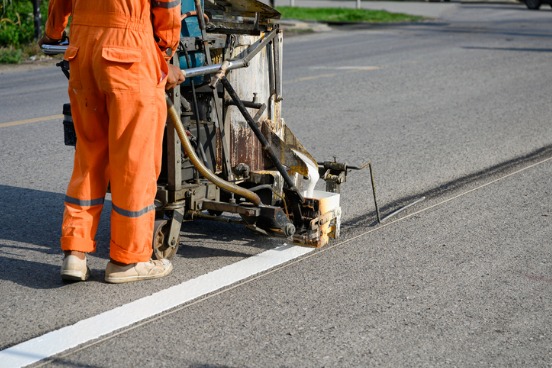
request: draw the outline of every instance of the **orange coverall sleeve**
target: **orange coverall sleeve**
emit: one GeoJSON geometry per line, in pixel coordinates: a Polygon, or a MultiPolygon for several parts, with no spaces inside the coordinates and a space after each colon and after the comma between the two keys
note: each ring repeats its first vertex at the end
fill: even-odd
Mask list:
{"type": "Polygon", "coordinates": [[[166,60],[170,60],[174,54],[178,46],[180,38],[181,22],[181,0],[152,0],[151,5],[153,30],[158,45],[163,53],[166,60]]]}
{"type": "Polygon", "coordinates": [[[61,39],[71,13],[72,7],[72,0],[50,0],[48,8],[48,16],[45,27],[45,35],[53,40],[57,40],[61,39]]]}

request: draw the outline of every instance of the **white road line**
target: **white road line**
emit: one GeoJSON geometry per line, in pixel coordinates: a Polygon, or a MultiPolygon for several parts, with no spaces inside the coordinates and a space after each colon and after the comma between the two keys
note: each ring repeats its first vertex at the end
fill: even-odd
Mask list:
{"type": "Polygon", "coordinates": [[[154,316],[205,295],[245,279],[312,252],[314,248],[284,245],[232,264],[140,299],[60,329],[51,332],[11,347],[0,352],[0,367],[20,367],[35,363],[57,354],[154,316]]]}

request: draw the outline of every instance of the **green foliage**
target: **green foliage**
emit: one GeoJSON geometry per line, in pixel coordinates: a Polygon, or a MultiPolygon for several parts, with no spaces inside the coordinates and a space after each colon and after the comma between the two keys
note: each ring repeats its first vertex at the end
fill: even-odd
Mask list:
{"type": "MultiPolygon", "coordinates": [[[[11,46],[16,47],[33,41],[34,29],[33,4],[31,0],[0,0],[0,47],[6,47],[11,46]]],[[[40,7],[43,21],[47,15],[48,0],[42,0],[40,7]]]]}
{"type": "Polygon", "coordinates": [[[339,23],[350,23],[361,22],[374,23],[397,22],[405,22],[418,21],[423,19],[423,17],[409,15],[397,13],[390,13],[386,11],[380,10],[350,9],[344,8],[315,8],[293,7],[282,6],[276,8],[282,15],[282,19],[293,19],[300,20],[339,23]]]}
{"type": "Polygon", "coordinates": [[[22,56],[22,50],[20,49],[15,49],[11,47],[9,48],[0,48],[0,64],[18,64],[21,62],[22,56]]]}

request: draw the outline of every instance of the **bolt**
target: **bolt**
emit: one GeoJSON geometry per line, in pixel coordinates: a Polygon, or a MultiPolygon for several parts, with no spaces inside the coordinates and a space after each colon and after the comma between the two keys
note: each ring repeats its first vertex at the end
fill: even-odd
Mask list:
{"type": "Polygon", "coordinates": [[[289,237],[293,236],[294,235],[296,230],[295,226],[291,223],[287,223],[284,227],[283,230],[285,235],[289,237]]]}

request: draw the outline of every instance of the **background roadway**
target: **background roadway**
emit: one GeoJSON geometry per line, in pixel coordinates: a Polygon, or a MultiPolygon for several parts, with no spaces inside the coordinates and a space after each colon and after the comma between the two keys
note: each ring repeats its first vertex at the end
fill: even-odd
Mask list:
{"type": "MultiPolygon", "coordinates": [[[[320,160],[336,158],[357,165],[370,159],[375,167],[379,199],[384,215],[422,196],[427,199],[383,225],[376,226],[367,171],[352,172],[342,192],[343,239],[294,263],[177,310],[160,318],[61,356],[50,365],[59,366],[459,366],[548,366],[552,363],[551,324],[552,258],[550,252],[551,181],[550,76],[549,64],[552,48],[549,7],[535,13],[518,4],[422,4],[439,7],[439,18],[413,25],[339,27],[327,32],[286,38],[284,49],[284,118],[306,147],[320,160]]],[[[108,223],[101,223],[98,252],[90,257],[94,280],[86,283],[64,285],[59,279],[60,254],[58,241],[63,195],[70,172],[72,148],[63,146],[61,123],[55,120],[0,128],[1,165],[0,178],[1,223],[0,236],[1,348],[8,347],[198,276],[280,244],[284,241],[259,237],[235,226],[198,222],[185,225],[174,273],[166,279],[139,284],[109,285],[101,282],[107,257],[108,223]]],[[[1,71],[0,106],[3,122],[60,114],[66,87],[64,78],[55,67],[1,71]]]]}

